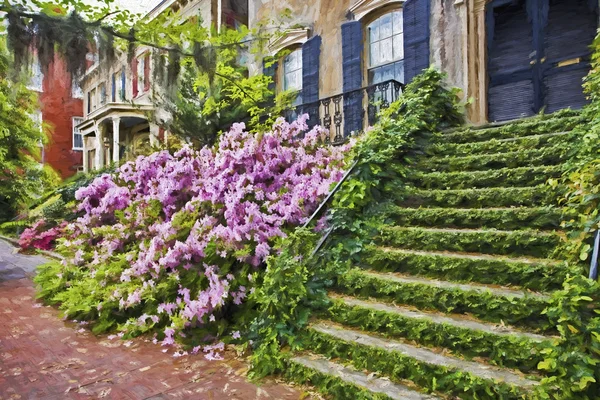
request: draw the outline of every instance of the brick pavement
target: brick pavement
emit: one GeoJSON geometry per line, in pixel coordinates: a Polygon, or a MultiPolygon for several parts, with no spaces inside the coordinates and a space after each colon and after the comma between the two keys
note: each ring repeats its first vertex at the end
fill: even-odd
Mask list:
{"type": "Polygon", "coordinates": [[[12,254],[12,248],[7,243],[0,240],[0,400],[11,399],[154,399],[303,399],[306,394],[302,389],[271,380],[257,386],[245,380],[247,365],[231,351],[226,352],[224,361],[207,361],[201,355],[176,358],[148,340],[139,338],[132,341],[110,340],[105,336],[98,337],[74,324],[63,322],[54,308],[43,306],[36,302],[33,284],[29,278],[37,264],[44,261],[43,257],[12,254]]]}

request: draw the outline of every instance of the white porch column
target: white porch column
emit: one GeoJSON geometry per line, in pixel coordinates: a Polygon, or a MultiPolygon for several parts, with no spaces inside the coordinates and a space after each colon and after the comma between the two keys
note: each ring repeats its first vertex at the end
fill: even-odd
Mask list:
{"type": "Polygon", "coordinates": [[[87,139],[86,136],[82,136],[82,143],[83,169],[84,173],[90,172],[88,170],[88,155],[89,157],[87,146],[86,148],[86,143],[87,139]]]}
{"type": "Polygon", "coordinates": [[[159,126],[153,123],[149,123],[149,127],[150,133],[149,137],[150,143],[151,146],[154,147],[160,144],[159,137],[159,133],[160,129],[159,126]]]}
{"type": "Polygon", "coordinates": [[[113,125],[113,161],[116,165],[119,161],[120,157],[119,151],[120,133],[120,118],[116,117],[112,119],[113,125]]]}
{"type": "Polygon", "coordinates": [[[96,125],[96,149],[94,165],[94,169],[99,169],[105,166],[104,159],[105,161],[104,152],[104,140],[105,132],[104,125],[96,125]]]}
{"type": "Polygon", "coordinates": [[[96,148],[93,167],[94,170],[99,169],[102,167],[103,155],[103,145],[102,140],[99,133],[97,133],[95,142],[96,142],[95,150],[96,148]]]}

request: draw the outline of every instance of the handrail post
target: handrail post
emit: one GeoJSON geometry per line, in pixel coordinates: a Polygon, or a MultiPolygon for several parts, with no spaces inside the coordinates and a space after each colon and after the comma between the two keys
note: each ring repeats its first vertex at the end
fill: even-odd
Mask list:
{"type": "Polygon", "coordinates": [[[591,262],[590,269],[589,278],[593,280],[597,280],[598,278],[598,254],[600,250],[600,230],[598,230],[595,235],[594,244],[591,262]]]}

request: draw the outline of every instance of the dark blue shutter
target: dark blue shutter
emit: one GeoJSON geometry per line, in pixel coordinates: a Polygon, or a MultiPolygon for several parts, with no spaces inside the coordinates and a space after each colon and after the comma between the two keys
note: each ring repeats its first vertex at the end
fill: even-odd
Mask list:
{"type": "Polygon", "coordinates": [[[272,77],[272,82],[269,84],[268,89],[274,93],[275,93],[276,87],[276,71],[277,73],[278,62],[275,62],[271,65],[267,67],[265,62],[263,59],[263,75],[272,77]]]}
{"type": "Polygon", "coordinates": [[[363,29],[362,24],[358,21],[352,21],[342,24],[342,46],[343,68],[344,111],[344,135],[348,136],[352,131],[357,132],[362,130],[363,126],[363,109],[362,104],[363,100],[362,91],[356,89],[361,89],[363,80],[362,73],[363,37],[363,29]]]}
{"type": "Polygon", "coordinates": [[[404,30],[403,34],[404,40],[404,75],[405,83],[409,83],[414,77],[422,72],[422,70],[429,67],[429,59],[430,49],[429,45],[430,31],[429,23],[430,19],[430,0],[408,0],[404,3],[403,10],[404,30]]]}
{"type": "Polygon", "coordinates": [[[319,123],[319,80],[320,58],[322,40],[320,36],[315,36],[305,42],[302,48],[302,98],[302,103],[305,105],[301,111],[303,113],[308,113],[310,117],[308,123],[310,128],[319,123]]]}

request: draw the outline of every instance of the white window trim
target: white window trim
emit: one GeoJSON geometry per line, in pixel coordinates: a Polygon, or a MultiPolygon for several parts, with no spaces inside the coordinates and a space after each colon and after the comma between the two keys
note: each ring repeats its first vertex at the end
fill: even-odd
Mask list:
{"type": "Polygon", "coordinates": [[[295,29],[291,29],[284,31],[282,35],[274,40],[268,44],[268,52],[270,56],[274,56],[282,50],[286,48],[290,47],[294,45],[301,45],[305,43],[308,39],[308,28],[297,28],[295,29]]]}
{"type": "MultiPolygon", "coordinates": [[[[81,151],[83,150],[83,144],[82,147],[76,147],[75,144],[75,132],[76,126],[80,124],[84,121],[84,117],[72,117],[72,150],[76,150],[81,151]],[[76,125],[76,120],[80,120],[76,125]]],[[[83,134],[80,130],[79,132],[80,137],[81,135],[82,141],[82,145],[84,139],[83,134]]]]}
{"type": "Polygon", "coordinates": [[[354,15],[355,20],[359,21],[367,15],[373,11],[379,8],[393,4],[401,5],[407,1],[405,0],[358,0],[350,7],[349,11],[354,15]]]}

